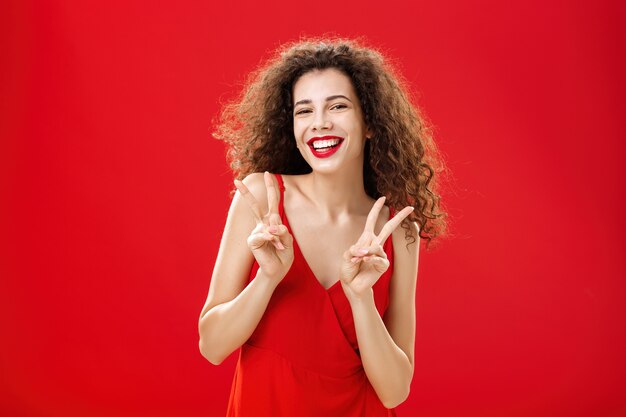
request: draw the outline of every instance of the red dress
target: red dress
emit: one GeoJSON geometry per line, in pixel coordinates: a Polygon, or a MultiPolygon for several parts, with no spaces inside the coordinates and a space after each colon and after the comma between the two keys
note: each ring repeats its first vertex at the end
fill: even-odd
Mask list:
{"type": "MultiPolygon", "coordinates": [[[[384,407],[367,378],[361,362],[351,308],[339,281],[326,290],[311,271],[294,238],[294,261],[288,273],[276,288],[261,320],[252,335],[241,348],[233,382],[227,413],[228,417],[361,417],[396,416],[395,412],[384,407]]],[[[376,307],[382,318],[388,305],[389,298],[388,289],[393,267],[393,253],[392,238],[387,238],[384,248],[391,265],[373,287],[376,307]]],[[[284,186],[281,175],[276,175],[280,186],[279,212],[283,223],[291,231],[283,206],[284,186]]],[[[249,280],[254,279],[259,265],[254,261],[249,280]]]]}

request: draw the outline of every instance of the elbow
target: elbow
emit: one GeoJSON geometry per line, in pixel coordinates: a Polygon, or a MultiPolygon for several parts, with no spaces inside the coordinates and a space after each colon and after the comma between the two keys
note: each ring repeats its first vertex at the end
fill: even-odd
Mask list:
{"type": "Polygon", "coordinates": [[[214,342],[215,338],[211,331],[211,327],[206,320],[206,315],[200,319],[198,323],[199,343],[199,350],[202,356],[214,365],[218,365],[222,363],[228,355],[224,355],[219,348],[219,345],[214,342]]]}
{"type": "Polygon", "coordinates": [[[211,343],[211,338],[206,333],[206,328],[203,332],[202,321],[199,324],[199,350],[202,356],[209,361],[212,365],[218,365],[223,362],[227,355],[223,355],[218,347],[215,343],[211,343]]]}
{"type": "Polygon", "coordinates": [[[388,409],[392,409],[398,406],[404,402],[408,398],[410,391],[410,386],[407,386],[403,392],[399,392],[393,397],[381,399],[383,406],[388,409]]]}
{"type": "Polygon", "coordinates": [[[203,342],[201,338],[199,344],[199,349],[202,356],[209,361],[212,365],[220,365],[224,360],[226,356],[219,354],[215,349],[211,349],[205,345],[207,344],[203,342]]]}
{"type": "Polygon", "coordinates": [[[405,401],[409,397],[413,375],[413,370],[411,365],[411,371],[406,373],[402,380],[397,380],[393,387],[387,386],[388,390],[380,393],[379,396],[381,402],[385,408],[390,409],[397,407],[405,401]]]}

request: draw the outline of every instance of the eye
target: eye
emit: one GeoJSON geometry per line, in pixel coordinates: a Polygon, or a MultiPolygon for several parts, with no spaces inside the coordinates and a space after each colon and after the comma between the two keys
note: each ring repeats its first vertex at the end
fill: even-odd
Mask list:
{"type": "Polygon", "coordinates": [[[342,103],[339,103],[332,106],[331,105],[331,110],[334,109],[340,109],[347,108],[348,106],[342,103]]]}
{"type": "Polygon", "coordinates": [[[298,115],[306,113],[310,113],[312,111],[309,109],[304,108],[306,109],[301,109],[296,111],[296,112],[293,114],[298,115]]]}

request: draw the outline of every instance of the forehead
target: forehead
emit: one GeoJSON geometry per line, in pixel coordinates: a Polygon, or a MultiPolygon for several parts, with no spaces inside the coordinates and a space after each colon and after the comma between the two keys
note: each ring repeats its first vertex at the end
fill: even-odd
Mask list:
{"type": "Polygon", "coordinates": [[[356,93],[350,77],[335,68],[329,68],[327,69],[310,71],[301,76],[295,83],[293,89],[293,96],[294,102],[304,99],[309,99],[324,98],[333,95],[342,94],[352,99],[356,98],[356,93]]]}

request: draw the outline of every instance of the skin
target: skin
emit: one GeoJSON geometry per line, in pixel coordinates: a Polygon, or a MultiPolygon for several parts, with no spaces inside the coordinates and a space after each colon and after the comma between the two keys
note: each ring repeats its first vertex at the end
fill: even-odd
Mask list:
{"type": "MultiPolygon", "coordinates": [[[[375,202],[365,192],[362,172],[365,142],[372,135],[364,122],[358,98],[349,77],[334,68],[304,74],[294,85],[294,135],[299,151],[314,170],[309,175],[285,176],[284,209],[303,254],[321,285],[327,288],[339,280],[352,309],[359,349],[366,375],[383,404],[390,409],[407,399],[414,369],[415,311],[414,302],[418,261],[419,241],[407,247],[403,229],[398,227],[414,208],[406,207],[389,220],[389,208],[384,205],[384,196],[375,202]],[[372,287],[390,265],[382,248],[387,238],[392,238],[394,246],[394,270],[390,286],[390,303],[383,321],[375,307],[372,287]],[[306,143],[311,137],[333,135],[344,139],[338,151],[329,158],[316,158],[306,143]],[[324,236],[324,245],[319,244],[318,236],[324,236]]],[[[249,338],[261,319],[274,290],[289,270],[293,261],[293,238],[282,223],[278,211],[280,193],[275,178],[268,173],[256,173],[234,183],[238,190],[231,205],[214,270],[208,296],[199,320],[200,352],[212,363],[219,364],[249,338]],[[260,267],[255,279],[246,285],[249,272],[255,258],[260,267]]],[[[418,234],[417,224],[412,222],[413,233],[418,234]]]]}

